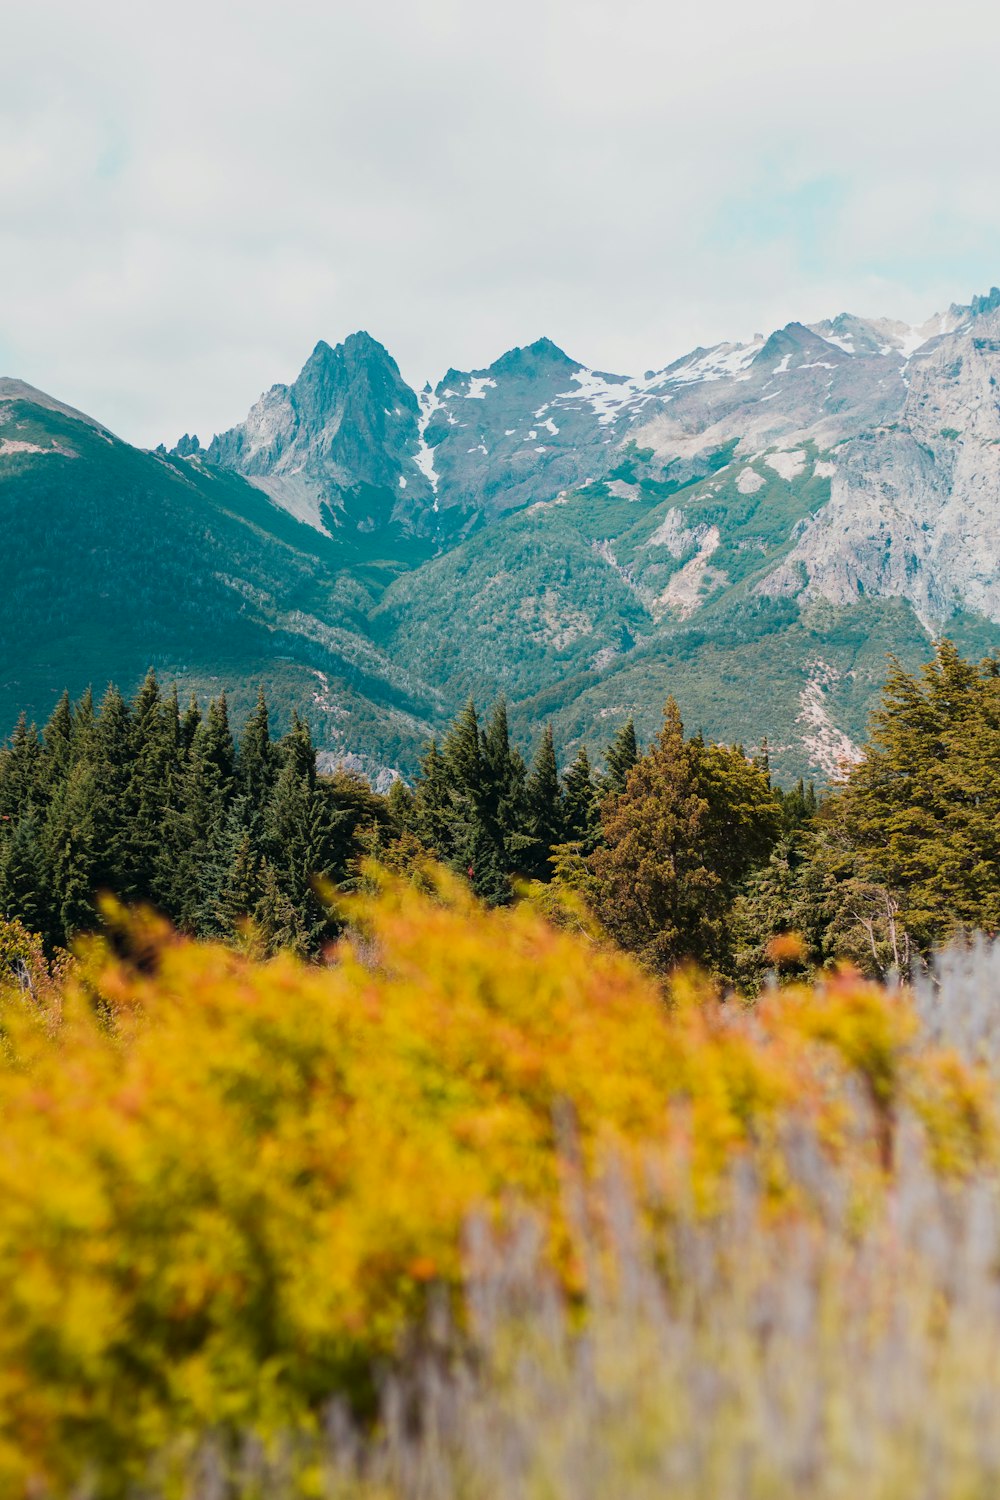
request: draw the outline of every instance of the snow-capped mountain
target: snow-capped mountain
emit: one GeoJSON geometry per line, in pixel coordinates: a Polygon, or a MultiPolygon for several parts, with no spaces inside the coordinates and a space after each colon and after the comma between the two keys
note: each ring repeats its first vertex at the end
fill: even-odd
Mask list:
{"type": "MultiPolygon", "coordinates": [[[[366,333],[316,347],[296,380],[263,393],[245,421],[203,447],[188,435],[169,453],[137,454],[59,403],[12,382],[0,387],[0,474],[35,529],[11,575],[24,581],[59,573],[58,531],[44,517],[58,472],[63,495],[151,496],[147,531],[170,524],[166,560],[183,557],[185,526],[194,529],[186,584],[149,575],[159,614],[138,611],[130,652],[210,675],[215,646],[195,649],[193,604],[208,588],[211,608],[199,608],[250,684],[264,672],[321,725],[324,748],[412,768],[421,738],[472,693],[482,703],[505,691],[514,725],[527,738],[549,717],[568,752],[582,739],[597,753],[625,714],[651,735],[667,691],[709,736],[754,744],[767,734],[778,774],[829,773],[861,737],[891,651],[913,666],[927,655],[930,634],[946,630],[971,654],[1000,647],[1000,290],[913,326],[845,314],[807,326],[795,321],[765,337],[701,349],[638,377],[593,370],[543,338],[472,371],[449,370],[435,386],[412,390],[385,348],[366,333]]],[[[83,553],[117,556],[121,527],[98,501],[73,511],[83,553]]],[[[104,648],[73,671],[98,681],[108,676],[104,648]]],[[[91,614],[82,607],[65,640],[89,639],[91,614]]],[[[159,568],[157,549],[144,546],[142,568],[159,568]]],[[[20,530],[4,533],[16,555],[20,530]]]]}
{"type": "MultiPolygon", "coordinates": [[[[544,338],[473,371],[449,370],[435,387],[413,392],[384,347],[364,332],[335,347],[319,343],[294,384],[274,386],[257,401],[245,422],[212,440],[206,461],[238,471],[297,517],[326,532],[343,525],[368,530],[392,521],[419,534],[450,536],[607,476],[633,447],[644,455],[647,473],[675,484],[707,477],[724,451],[737,461],[773,451],[790,471],[801,469],[800,448],[814,449],[833,483],[830,504],[812,519],[763,591],[798,592],[843,603],[860,590],[908,597],[928,624],[959,603],[1000,618],[1000,587],[992,577],[992,547],[978,571],[966,554],[967,528],[987,526],[988,496],[996,480],[996,406],[989,394],[1000,367],[994,347],[1000,316],[999,292],[913,326],[846,314],[811,326],[793,322],[763,339],[699,349],[661,369],[634,378],[590,369],[544,338]]],[[[173,451],[184,457],[188,438],[173,451]]]]}

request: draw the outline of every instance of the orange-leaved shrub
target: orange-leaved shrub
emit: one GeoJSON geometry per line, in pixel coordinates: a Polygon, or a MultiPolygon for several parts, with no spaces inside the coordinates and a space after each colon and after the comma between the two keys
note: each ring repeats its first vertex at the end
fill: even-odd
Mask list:
{"type": "Polygon", "coordinates": [[[334,1391],[362,1397],[375,1360],[391,1358],[420,1317],[430,1284],[460,1287],[463,1223],[477,1210],[500,1220],[515,1205],[537,1209],[550,1225],[549,1259],[571,1294],[583,1275],[562,1220],[564,1164],[554,1118],[571,1118],[584,1182],[608,1150],[639,1180],[657,1181],[669,1209],[671,1162],[683,1158],[707,1203],[735,1154],[753,1151],[780,1194],[782,1130],[806,1116],[836,1151],[859,1092],[843,1086],[850,1075],[867,1079],[880,1124],[859,1165],[866,1174],[892,1165],[885,1137],[900,1101],[911,1097],[953,1171],[993,1148],[991,1101],[973,1070],[920,1045],[908,1000],[843,975],[823,992],[799,989],[773,995],[754,1011],[722,1003],[697,975],[677,975],[666,991],[626,957],[579,933],[549,925],[529,904],[489,912],[441,874],[432,894],[388,878],[351,908],[351,937],[321,966],[283,955],[264,963],[225,947],[182,940],[151,915],[118,916],[112,937],[91,940],[62,981],[58,1007],[32,1007],[18,990],[3,991],[0,1063],[0,1493],[63,1493],[92,1467],[124,1490],[156,1449],[208,1429],[276,1431],[306,1424],[334,1391]]]}

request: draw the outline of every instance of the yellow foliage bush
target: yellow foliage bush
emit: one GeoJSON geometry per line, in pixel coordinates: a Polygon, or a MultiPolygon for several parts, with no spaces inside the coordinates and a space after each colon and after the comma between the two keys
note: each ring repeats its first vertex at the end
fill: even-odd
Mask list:
{"type": "MultiPolygon", "coordinates": [[[[669,1162],[682,1154],[709,1197],[736,1151],[777,1163],[783,1125],[801,1115],[823,1125],[843,1118],[848,1074],[867,1079],[882,1122],[911,1093],[948,1167],[959,1168],[993,1147],[991,1103],[978,1078],[956,1060],[920,1048],[908,1002],[844,976],[823,993],[797,989],[770,997],[756,1012],[721,1003],[697,975],[677,975],[668,994],[626,957],[546,921],[529,904],[488,912],[442,875],[432,896],[393,880],[351,908],[352,935],[322,967],[284,956],[262,963],[227,948],[181,940],[150,915],[123,918],[115,940],[92,940],[63,980],[58,1024],[45,1023],[8,988],[0,1012],[6,1047],[0,1057],[0,1493],[17,1495],[42,1478],[59,1494],[93,1464],[126,1484],[154,1450],[184,1433],[231,1426],[267,1431],[302,1424],[334,1390],[363,1395],[373,1360],[391,1355],[421,1312],[429,1283],[460,1284],[462,1228],[472,1210],[533,1205],[553,1224],[549,1254],[570,1290],[581,1273],[560,1224],[563,1173],[553,1113],[570,1111],[585,1170],[612,1149],[626,1165],[669,1182],[669,1162]]],[[[874,1141],[872,1157],[889,1166],[884,1141],[874,1141]]]]}

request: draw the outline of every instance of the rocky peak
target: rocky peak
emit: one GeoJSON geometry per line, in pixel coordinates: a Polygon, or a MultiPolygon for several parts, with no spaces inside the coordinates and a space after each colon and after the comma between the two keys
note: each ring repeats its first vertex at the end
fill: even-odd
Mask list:
{"type": "Polygon", "coordinates": [[[986,296],[973,296],[968,312],[974,317],[978,317],[1000,309],[1000,288],[994,286],[986,296]]]}
{"type": "Polygon", "coordinates": [[[526,347],[515,347],[501,355],[489,368],[490,375],[514,375],[530,379],[555,375],[562,379],[583,368],[580,363],[572,359],[549,338],[542,337],[526,347]]]}
{"type": "Polygon", "coordinates": [[[243,423],[213,439],[207,454],[209,460],[243,473],[299,518],[326,529],[347,517],[366,529],[420,508],[429,498],[429,483],[412,461],[418,445],[418,402],[388,351],[366,331],[356,332],[336,346],[319,340],[295,381],[275,386],[261,396],[243,423]],[[355,518],[346,497],[364,495],[362,510],[355,518]]]}
{"type": "Polygon", "coordinates": [[[803,324],[794,321],[771,334],[753,358],[752,364],[755,369],[767,369],[777,363],[786,362],[786,367],[793,362],[800,363],[808,359],[837,361],[847,357],[843,351],[803,324]]]}
{"type": "Polygon", "coordinates": [[[161,449],[157,451],[166,451],[172,457],[187,458],[197,456],[203,452],[202,446],[197,435],[186,433],[168,450],[161,449]]]}

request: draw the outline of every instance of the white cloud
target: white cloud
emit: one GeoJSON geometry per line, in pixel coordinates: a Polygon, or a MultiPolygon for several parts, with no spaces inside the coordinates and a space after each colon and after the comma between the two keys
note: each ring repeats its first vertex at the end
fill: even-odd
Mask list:
{"type": "Polygon", "coordinates": [[[455,0],[363,0],[153,4],[148,0],[36,0],[5,15],[0,68],[0,349],[8,369],[95,413],[129,438],[150,443],[193,426],[203,435],[240,417],[263,386],[293,375],[319,336],[334,340],[361,326],[384,340],[414,382],[452,365],[476,366],[544,332],[594,366],[640,372],[694,346],[848,308],[915,318],[1000,279],[994,67],[1000,12],[963,0],[948,8],[897,0],[823,0],[710,0],[701,6],[668,6],[657,0],[508,0],[496,7],[455,0]]]}

